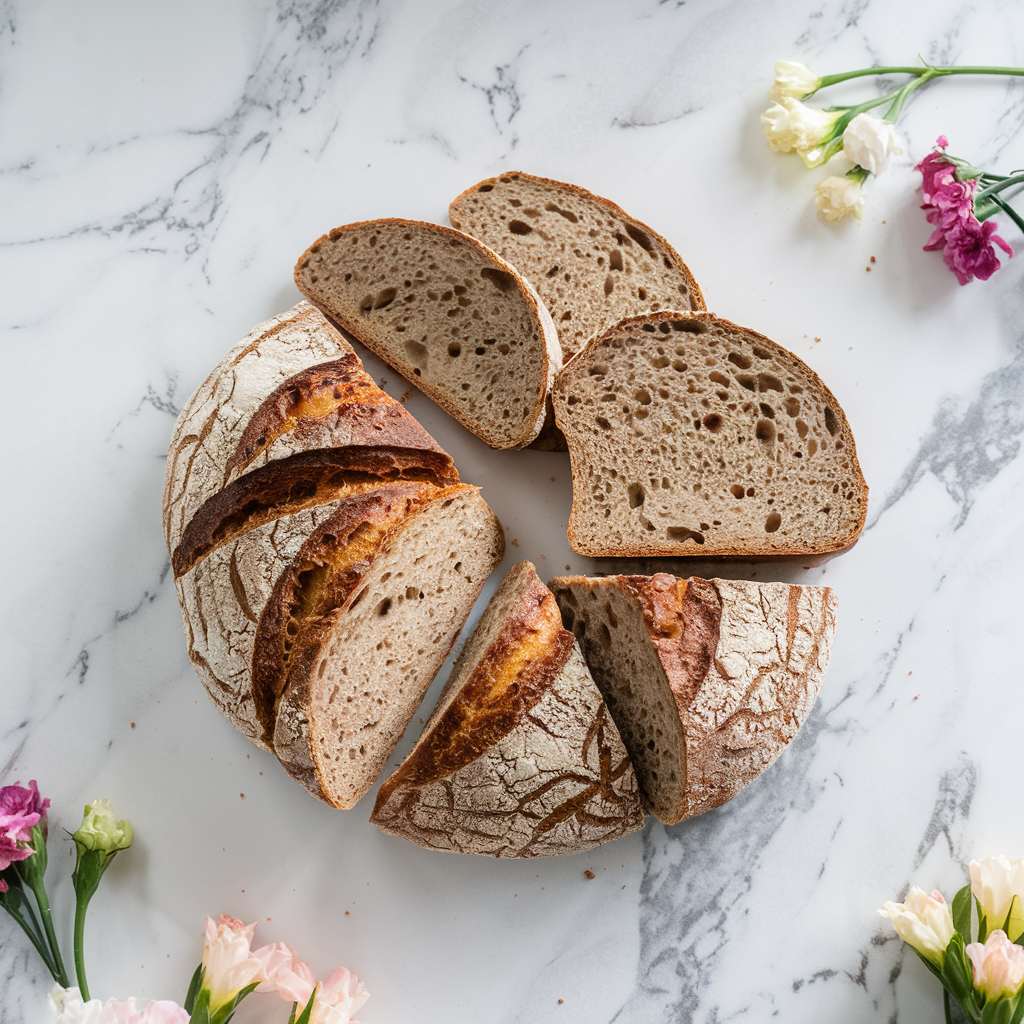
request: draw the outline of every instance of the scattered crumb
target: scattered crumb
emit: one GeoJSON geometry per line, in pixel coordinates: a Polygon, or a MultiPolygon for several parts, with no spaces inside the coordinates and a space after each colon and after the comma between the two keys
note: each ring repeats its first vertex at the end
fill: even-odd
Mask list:
{"type": "Polygon", "coordinates": [[[815,342],[819,342],[822,340],[820,336],[815,336],[814,339],[815,342]]]}
{"type": "Polygon", "coordinates": [[[269,916],[267,919],[266,917],[266,921],[269,922],[272,920],[269,916]]]}
{"type": "Polygon", "coordinates": [[[564,1003],[564,999],[560,998],[559,1000],[558,998],[558,1004],[562,1004],[564,1003]]]}
{"type": "Polygon", "coordinates": [[[243,893],[246,891],[243,889],[240,891],[243,893]]]}
{"type": "Polygon", "coordinates": [[[136,727],[136,723],[134,721],[130,723],[130,727],[134,729],[136,727]]]}
{"type": "Polygon", "coordinates": [[[349,916],[350,912],[346,910],[344,913],[345,913],[345,916],[349,916]]]}
{"type": "Polygon", "coordinates": [[[584,871],[584,876],[588,879],[592,879],[596,876],[593,871],[589,869],[584,871]]]}
{"type": "Polygon", "coordinates": [[[848,351],[852,351],[852,347],[851,345],[848,349],[848,351]]]}
{"type": "Polygon", "coordinates": [[[539,557],[541,557],[541,559],[545,559],[546,557],[547,556],[543,554],[539,557]]]}
{"type": "Polygon", "coordinates": [[[239,796],[241,797],[239,798],[244,798],[244,792],[240,792],[239,796]]]}
{"type": "Polygon", "coordinates": [[[872,264],[876,264],[876,260],[875,256],[871,256],[870,259],[870,263],[872,264]]]}
{"type": "Polygon", "coordinates": [[[408,402],[412,392],[411,389],[405,392],[399,399],[400,403],[404,404],[408,402]]]}
{"type": "Polygon", "coordinates": [[[884,220],[880,223],[882,224],[886,224],[886,220],[884,220]]]}
{"type": "Polygon", "coordinates": [[[513,538],[511,542],[513,546],[518,547],[519,543],[517,538],[513,538]]]}
{"type": "Polygon", "coordinates": [[[550,478],[551,482],[556,482],[556,477],[552,476],[550,478]]]}
{"type": "Polygon", "coordinates": [[[517,898],[518,894],[514,894],[514,898],[517,898]]]}
{"type": "Polygon", "coordinates": [[[623,884],[622,889],[625,889],[626,887],[626,885],[624,885],[623,884]]]}
{"type": "Polygon", "coordinates": [[[920,696],[920,693],[919,693],[914,696],[913,700],[918,700],[920,696]]]}
{"type": "Polygon", "coordinates": [[[568,564],[566,564],[565,569],[566,571],[570,571],[571,570],[571,566],[568,564]]]}
{"type": "Polygon", "coordinates": [[[386,378],[381,378],[380,380],[381,386],[385,386],[388,382],[386,378]]]}
{"type": "Polygon", "coordinates": [[[422,724],[423,724],[424,720],[421,718],[419,718],[419,723],[422,724]]]}
{"type": "Polygon", "coordinates": [[[913,674],[911,669],[909,672],[908,670],[908,676],[913,674]]]}
{"type": "Polygon", "coordinates": [[[870,265],[865,268],[865,269],[868,273],[869,272],[871,271],[871,267],[870,265]]]}
{"type": "Polygon", "coordinates": [[[263,774],[262,770],[260,773],[259,771],[259,775],[262,776],[263,774]]]}

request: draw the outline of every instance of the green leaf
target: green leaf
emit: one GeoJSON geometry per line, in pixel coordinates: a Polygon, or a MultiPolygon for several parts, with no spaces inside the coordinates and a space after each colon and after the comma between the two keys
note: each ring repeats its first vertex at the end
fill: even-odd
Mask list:
{"type": "Polygon", "coordinates": [[[309,1022],[316,997],[316,991],[314,988],[314,991],[305,1007],[303,1011],[295,1021],[295,1024],[309,1024],[309,1022]]]}
{"type": "Polygon", "coordinates": [[[1019,895],[1015,894],[1002,929],[1013,943],[1024,934],[1024,908],[1019,895]]]}
{"type": "Polygon", "coordinates": [[[986,1003],[981,1014],[981,1024],[1010,1024],[1015,1001],[1011,998],[1001,998],[986,1003]]]}
{"type": "Polygon", "coordinates": [[[183,1007],[186,1011],[191,1014],[196,1001],[196,997],[202,985],[204,975],[203,964],[200,962],[193,975],[188,988],[183,1007]]]}
{"type": "Polygon", "coordinates": [[[961,1005],[973,999],[973,967],[966,954],[961,934],[955,933],[946,949],[942,971],[942,982],[952,995],[961,1005]]]}
{"type": "Polygon", "coordinates": [[[211,1020],[210,1013],[210,993],[209,989],[201,988],[196,996],[193,1008],[190,1011],[190,1024],[210,1024],[211,1020]]]}
{"type": "Polygon", "coordinates": [[[988,934],[988,923],[980,900],[975,896],[975,902],[978,918],[978,931],[977,942],[984,943],[988,934]]]}
{"type": "Polygon", "coordinates": [[[965,944],[970,943],[971,939],[971,909],[972,890],[970,882],[955,894],[952,904],[952,915],[954,926],[963,939],[965,944]]]}
{"type": "Polygon", "coordinates": [[[1016,997],[1016,1005],[1012,1016],[1010,1020],[1010,1024],[1019,1024],[1024,1016],[1024,999],[1020,992],[1016,997]]]}
{"type": "Polygon", "coordinates": [[[261,983],[256,981],[243,988],[239,991],[231,1002],[223,1005],[214,1013],[210,1019],[212,1024],[228,1024],[241,1001],[261,983]]]}

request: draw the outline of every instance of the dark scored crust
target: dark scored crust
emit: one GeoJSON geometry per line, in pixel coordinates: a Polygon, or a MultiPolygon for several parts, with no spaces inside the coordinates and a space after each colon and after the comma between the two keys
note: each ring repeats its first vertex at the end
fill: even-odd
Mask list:
{"type": "Polygon", "coordinates": [[[553,595],[537,577],[533,565],[526,561],[514,567],[492,600],[476,634],[467,645],[416,747],[379,791],[371,820],[385,831],[430,848],[495,856],[529,857],[579,851],[639,829],[643,820],[631,765],[604,704],[588,677],[584,688],[571,681],[564,693],[557,688],[567,665],[586,674],[572,634],[563,628],[553,595]],[[531,765],[530,738],[538,728],[545,737],[580,746],[554,770],[546,757],[531,765]],[[501,742],[515,733],[516,764],[508,764],[501,742]],[[559,704],[565,717],[555,722],[545,701],[559,704]],[[445,808],[433,806],[440,791],[448,794],[445,808]],[[476,638],[498,626],[483,648],[476,638]],[[481,803],[475,789],[492,794],[481,803]],[[586,686],[594,692],[589,706],[586,686]]]}
{"type": "Polygon", "coordinates": [[[272,520],[353,493],[376,488],[390,482],[429,482],[441,487],[458,483],[458,475],[447,453],[419,448],[401,448],[380,445],[339,448],[304,452],[251,471],[218,492],[201,507],[189,524],[172,556],[174,576],[179,578],[212,551],[243,533],[272,520]]]}

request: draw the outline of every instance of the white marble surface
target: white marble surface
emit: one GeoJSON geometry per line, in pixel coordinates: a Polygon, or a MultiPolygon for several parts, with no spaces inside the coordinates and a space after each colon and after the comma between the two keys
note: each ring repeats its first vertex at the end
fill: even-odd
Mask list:
{"type": "MultiPolygon", "coordinates": [[[[0,783],[36,778],[52,798],[51,887],[60,926],[69,934],[71,843],[83,801],[105,794],[136,824],[136,845],[111,868],[93,908],[86,947],[95,994],[181,999],[199,953],[202,916],[222,912],[261,922],[258,939],[292,941],[322,975],[341,962],[363,977],[373,997],[359,1016],[368,1024],[453,1022],[856,1021],[936,1022],[941,1013],[938,987],[874,912],[909,884],[958,889],[970,856],[1024,853],[1019,803],[1021,506],[1024,501],[1024,252],[988,281],[960,288],[926,241],[912,164],[945,131],[955,152],[1006,170],[1024,163],[1024,90],[997,80],[941,83],[914,98],[901,125],[909,152],[873,186],[863,224],[829,228],[813,216],[809,184],[825,175],[767,150],[758,123],[775,58],[801,58],[822,73],[886,62],[1024,63],[1024,9],[1009,1],[726,1],[179,0],[173,3],[0,0],[0,326],[7,444],[3,444],[0,783]],[[840,630],[820,703],[794,744],[768,773],[722,810],[668,829],[660,825],[593,853],[528,864],[432,854],[379,833],[366,822],[372,797],[347,814],[316,803],[216,715],[189,667],[158,518],[166,446],[177,408],[223,353],[253,325],[293,303],[294,259],[322,231],[349,220],[398,215],[446,222],[447,201],[475,180],[508,168],[574,181],[614,199],[669,238],[688,262],[714,311],[791,346],[823,376],[847,410],[872,495],[867,529],[855,549],[816,567],[693,564],[682,571],[832,584],[840,594],[840,630]]],[[[564,541],[571,487],[564,455],[491,452],[416,392],[408,404],[510,527],[508,565],[527,556],[549,573],[590,568],[564,541]]],[[[47,976],[19,932],[0,921],[0,1023],[47,1021],[47,976]]],[[[252,999],[238,1020],[284,1020],[282,1003],[252,999]]],[[[371,357],[366,364],[398,396],[408,386],[371,357]]]]}

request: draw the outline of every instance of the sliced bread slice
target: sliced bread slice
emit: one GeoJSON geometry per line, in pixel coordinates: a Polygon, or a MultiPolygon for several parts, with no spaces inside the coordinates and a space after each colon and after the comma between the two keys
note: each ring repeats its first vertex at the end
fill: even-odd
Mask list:
{"type": "Polygon", "coordinates": [[[495,449],[524,447],[537,435],[544,421],[546,396],[562,361],[556,330],[535,291],[511,265],[471,236],[436,225],[400,219],[386,219],[340,226],[318,240],[299,258],[294,275],[299,289],[328,316],[411,381],[452,416],[495,449]]]}
{"type": "Polygon", "coordinates": [[[565,622],[580,640],[585,658],[632,759],[647,809],[668,825],[717,807],[736,795],[777,758],[805,720],[819,692],[834,637],[837,602],[831,589],[781,584],[723,580],[682,579],[664,573],[652,576],[562,577],[549,581],[565,622]]]}
{"type": "Polygon", "coordinates": [[[273,700],[273,748],[287,771],[314,795],[336,807],[351,808],[373,784],[451,648],[489,574],[504,556],[503,528],[474,487],[462,484],[417,496],[406,511],[378,537],[374,522],[337,531],[328,523],[321,524],[281,578],[258,623],[253,660],[257,703],[273,700]]]}
{"type": "Polygon", "coordinates": [[[559,377],[552,394],[556,418],[567,439],[572,467],[573,501],[567,536],[575,552],[592,556],[772,556],[817,554],[841,550],[855,542],[865,522],[868,492],[856,455],[854,437],[838,402],[814,371],[792,353],[764,337],[707,313],[665,312],[626,320],[593,339],[559,377]]]}
{"type": "Polygon", "coordinates": [[[371,821],[383,830],[431,849],[503,857],[533,857],[579,852],[642,828],[644,820],[635,775],[620,738],[571,633],[564,629],[552,593],[541,583],[531,562],[521,562],[512,569],[487,607],[476,631],[463,649],[439,701],[413,751],[379,790],[371,821]]]}
{"type": "Polygon", "coordinates": [[[504,257],[534,284],[557,327],[565,364],[581,349],[589,338],[628,316],[663,309],[705,309],[701,292],[685,263],[665,239],[612,202],[576,186],[519,172],[510,172],[474,184],[451,203],[448,216],[455,227],[475,237],[504,257]]]}
{"type": "Polygon", "coordinates": [[[398,401],[385,394],[365,372],[352,347],[315,307],[303,300],[289,311],[255,327],[222,361],[187,401],[175,424],[168,455],[163,502],[163,522],[166,541],[179,576],[217,544],[226,542],[256,513],[255,501],[271,516],[277,504],[326,501],[335,496],[326,493],[336,472],[418,476],[444,486],[459,481],[451,459],[398,401]],[[295,472],[281,466],[300,456],[295,472]]]}

